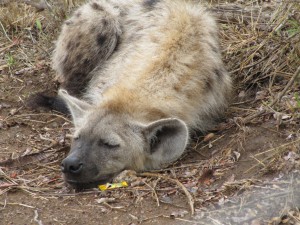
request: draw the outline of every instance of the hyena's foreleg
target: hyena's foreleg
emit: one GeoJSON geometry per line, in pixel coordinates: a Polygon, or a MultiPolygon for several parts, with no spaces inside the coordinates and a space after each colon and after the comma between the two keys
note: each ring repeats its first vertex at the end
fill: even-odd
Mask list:
{"type": "Polygon", "coordinates": [[[57,80],[61,83],[61,87],[67,90],[70,94],[80,96],[86,87],[91,78],[90,73],[95,67],[101,67],[105,62],[114,52],[121,34],[120,17],[119,18],[120,10],[104,0],[94,0],[76,10],[70,19],[66,21],[63,26],[62,31],[58,39],[54,53],[53,60],[53,67],[57,74],[57,80]]]}

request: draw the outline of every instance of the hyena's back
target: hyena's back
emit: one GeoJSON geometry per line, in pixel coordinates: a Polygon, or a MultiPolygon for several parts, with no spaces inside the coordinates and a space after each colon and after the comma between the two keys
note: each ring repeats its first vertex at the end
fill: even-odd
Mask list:
{"type": "Polygon", "coordinates": [[[218,41],[218,32],[214,19],[199,5],[194,5],[183,1],[159,0],[137,1],[133,0],[117,5],[115,1],[99,1],[91,2],[78,10],[70,20],[71,24],[66,24],[58,41],[54,58],[54,68],[59,74],[65,88],[69,91],[86,89],[83,97],[90,102],[112,111],[127,113],[140,122],[147,122],[166,117],[173,117],[181,119],[191,128],[206,130],[211,126],[214,119],[224,111],[231,88],[231,81],[222,63],[218,41]],[[69,43],[79,43],[73,48],[68,47],[69,43]],[[82,34],[81,38],[71,34],[82,34]],[[99,41],[99,33],[101,37],[103,41],[99,41]]]}

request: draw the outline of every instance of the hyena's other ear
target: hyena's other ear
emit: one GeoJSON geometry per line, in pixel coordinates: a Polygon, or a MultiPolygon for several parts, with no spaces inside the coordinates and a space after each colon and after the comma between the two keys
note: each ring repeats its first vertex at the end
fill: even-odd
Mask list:
{"type": "Polygon", "coordinates": [[[82,123],[85,113],[91,108],[90,104],[87,103],[68,94],[66,90],[60,89],[58,93],[58,96],[65,101],[65,102],[71,113],[75,127],[76,128],[80,127],[82,123]]]}
{"type": "MultiPolygon", "coordinates": [[[[176,160],[181,156],[187,145],[189,136],[188,129],[186,125],[182,120],[176,119],[171,118],[169,119],[162,119],[154,122],[145,127],[143,131],[145,137],[147,142],[147,153],[150,154],[150,158],[152,162],[152,167],[156,167],[162,164],[166,164],[176,160]]],[[[151,167],[151,165],[146,165],[146,167],[151,167]]]]}

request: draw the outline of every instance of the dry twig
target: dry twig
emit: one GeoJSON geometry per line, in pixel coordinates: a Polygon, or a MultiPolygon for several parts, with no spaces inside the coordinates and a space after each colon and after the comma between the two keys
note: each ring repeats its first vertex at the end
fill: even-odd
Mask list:
{"type": "Polygon", "coordinates": [[[187,197],[191,212],[191,215],[194,215],[194,199],[191,194],[190,194],[186,188],[179,180],[170,178],[166,176],[159,174],[152,173],[146,172],[137,174],[138,176],[147,177],[154,177],[163,179],[171,182],[176,184],[182,189],[186,196],[187,197]]]}
{"type": "MultiPolygon", "coordinates": [[[[292,77],[289,81],[287,85],[285,87],[280,93],[268,106],[268,107],[272,107],[273,106],[279,102],[283,96],[289,89],[293,84],[296,78],[299,76],[300,72],[300,65],[292,77]]],[[[262,109],[262,110],[256,112],[250,115],[243,119],[242,120],[243,124],[247,124],[248,123],[253,119],[257,117],[262,115],[268,111],[266,109],[262,109]]]]}

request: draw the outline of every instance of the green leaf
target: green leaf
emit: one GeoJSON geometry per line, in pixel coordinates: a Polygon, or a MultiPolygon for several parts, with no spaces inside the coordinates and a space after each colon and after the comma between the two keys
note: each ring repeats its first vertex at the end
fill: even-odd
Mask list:
{"type": "Polygon", "coordinates": [[[11,66],[15,65],[15,61],[12,55],[8,54],[6,56],[6,60],[9,67],[13,67],[11,66]]]}
{"type": "Polygon", "coordinates": [[[36,19],[36,26],[41,33],[42,31],[42,25],[40,20],[38,19],[36,19]]]}
{"type": "Polygon", "coordinates": [[[294,94],[297,104],[297,107],[300,108],[300,101],[299,94],[297,93],[294,94]]]}

